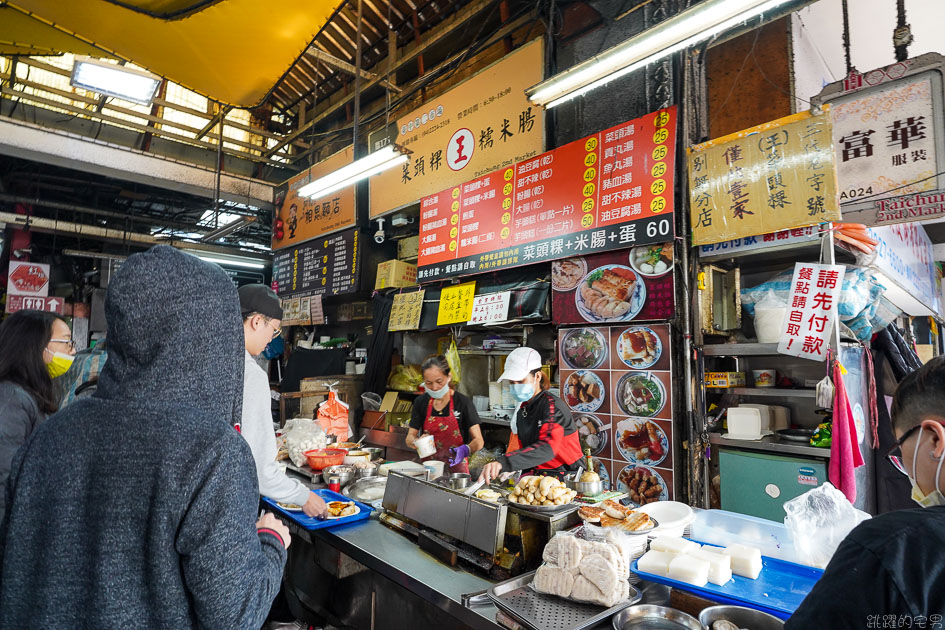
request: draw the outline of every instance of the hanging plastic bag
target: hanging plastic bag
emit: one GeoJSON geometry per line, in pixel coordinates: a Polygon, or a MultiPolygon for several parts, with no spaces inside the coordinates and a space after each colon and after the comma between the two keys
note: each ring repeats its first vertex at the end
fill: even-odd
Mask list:
{"type": "Polygon", "coordinates": [[[445,357],[450,368],[452,380],[457,386],[461,381],[461,360],[455,342],[455,338],[452,338],[445,354],[445,357]]]}
{"type": "Polygon", "coordinates": [[[828,409],[832,410],[835,396],[835,387],[829,376],[825,376],[816,386],[815,391],[816,407],[823,409],[828,409]]]}
{"type": "Polygon", "coordinates": [[[284,429],[285,443],[290,458],[295,466],[300,467],[308,462],[304,454],[307,450],[322,449],[327,446],[327,436],[320,426],[312,420],[307,418],[295,418],[286,422],[284,429]]]}
{"type": "Polygon", "coordinates": [[[787,311],[787,304],[775,291],[771,290],[766,293],[762,299],[755,304],[754,317],[754,322],[758,343],[777,343],[780,339],[783,319],[787,311]]]}
{"type": "Polygon", "coordinates": [[[843,494],[828,482],[784,503],[786,516],[783,522],[792,535],[795,549],[801,562],[813,567],[825,568],[844,538],[860,523],[870,518],[870,515],[853,507],[843,494]]]}
{"type": "Polygon", "coordinates": [[[348,414],[348,405],[338,399],[332,383],[329,387],[328,399],[320,404],[317,411],[317,419],[321,427],[327,435],[336,435],[340,443],[348,440],[349,433],[348,414]]]}

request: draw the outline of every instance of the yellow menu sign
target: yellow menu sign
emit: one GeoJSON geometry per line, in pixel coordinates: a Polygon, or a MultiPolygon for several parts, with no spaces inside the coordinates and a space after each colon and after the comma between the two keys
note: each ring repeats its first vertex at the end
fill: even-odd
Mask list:
{"type": "Polygon", "coordinates": [[[689,153],[690,211],[694,245],[701,245],[839,220],[841,216],[837,193],[837,177],[828,106],[825,112],[816,116],[803,112],[691,147],[689,153]]]}
{"type": "Polygon", "coordinates": [[[466,323],[471,319],[475,292],[475,281],[473,281],[444,288],[441,293],[436,325],[441,326],[456,323],[466,323]]]}
{"type": "Polygon", "coordinates": [[[420,290],[407,293],[400,293],[395,295],[389,319],[388,331],[394,332],[398,331],[415,330],[419,328],[425,290],[420,290]]]}

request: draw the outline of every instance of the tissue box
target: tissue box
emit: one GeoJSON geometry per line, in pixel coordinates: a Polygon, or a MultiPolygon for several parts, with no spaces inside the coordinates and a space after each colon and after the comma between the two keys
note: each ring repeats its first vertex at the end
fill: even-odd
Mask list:
{"type": "Polygon", "coordinates": [[[707,372],[705,375],[706,386],[714,388],[725,388],[744,387],[746,384],[745,372],[707,372]]]}

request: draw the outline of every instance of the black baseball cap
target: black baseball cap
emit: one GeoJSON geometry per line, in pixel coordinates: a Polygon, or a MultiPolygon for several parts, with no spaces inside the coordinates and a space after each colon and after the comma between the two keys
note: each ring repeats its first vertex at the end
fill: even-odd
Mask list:
{"type": "Polygon", "coordinates": [[[269,318],[281,320],[283,316],[283,311],[280,300],[271,288],[262,284],[250,284],[242,286],[238,289],[242,315],[245,317],[252,313],[259,313],[269,318]]]}

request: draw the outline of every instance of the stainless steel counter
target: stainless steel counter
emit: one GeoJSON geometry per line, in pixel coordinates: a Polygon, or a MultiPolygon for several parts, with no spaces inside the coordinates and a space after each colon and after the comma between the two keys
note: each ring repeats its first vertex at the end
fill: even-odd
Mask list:
{"type": "Polygon", "coordinates": [[[724,438],[721,434],[711,433],[708,438],[711,444],[728,448],[771,453],[789,456],[798,456],[822,459],[830,459],[830,449],[811,446],[807,444],[782,440],[776,436],[768,436],[756,441],[736,440],[724,438]]]}

